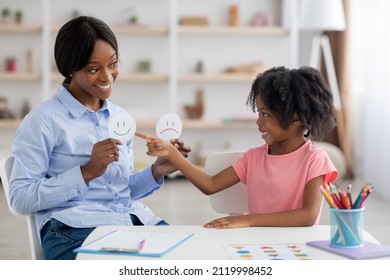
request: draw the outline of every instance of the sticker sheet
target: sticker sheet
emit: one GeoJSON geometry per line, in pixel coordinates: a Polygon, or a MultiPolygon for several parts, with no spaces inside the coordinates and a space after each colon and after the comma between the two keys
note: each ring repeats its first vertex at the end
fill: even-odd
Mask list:
{"type": "Polygon", "coordinates": [[[238,260],[304,260],[311,260],[316,259],[309,247],[303,244],[269,244],[271,245],[263,244],[225,244],[224,246],[231,259],[238,260]]]}

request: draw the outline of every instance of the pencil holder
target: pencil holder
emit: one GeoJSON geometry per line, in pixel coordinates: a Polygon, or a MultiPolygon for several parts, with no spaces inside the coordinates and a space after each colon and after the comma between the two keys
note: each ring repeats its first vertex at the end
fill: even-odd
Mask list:
{"type": "Polygon", "coordinates": [[[334,247],[345,248],[355,248],[363,246],[363,220],[364,208],[352,209],[344,209],[330,208],[330,213],[331,235],[330,245],[334,247]]]}

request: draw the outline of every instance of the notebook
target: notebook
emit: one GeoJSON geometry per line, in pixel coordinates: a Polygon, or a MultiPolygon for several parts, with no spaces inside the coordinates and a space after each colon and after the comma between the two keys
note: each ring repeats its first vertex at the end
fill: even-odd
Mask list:
{"type": "Polygon", "coordinates": [[[191,237],[193,233],[169,232],[140,231],[132,230],[114,230],[106,235],[74,250],[74,252],[79,253],[110,254],[117,254],[150,257],[161,257],[169,252],[191,237]],[[143,243],[141,247],[139,245],[143,243]]]}
{"type": "Polygon", "coordinates": [[[369,259],[390,256],[390,247],[365,241],[362,247],[354,248],[342,248],[334,247],[330,246],[330,240],[322,240],[320,241],[315,241],[307,242],[307,245],[311,246],[333,253],[347,257],[351,259],[369,259]]]}

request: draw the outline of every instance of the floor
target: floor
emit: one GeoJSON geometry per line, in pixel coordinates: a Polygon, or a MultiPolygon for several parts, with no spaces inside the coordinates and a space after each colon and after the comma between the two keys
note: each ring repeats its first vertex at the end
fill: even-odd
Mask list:
{"type": "MultiPolygon", "coordinates": [[[[204,195],[194,187],[184,178],[178,178],[167,180],[164,187],[151,196],[143,200],[155,213],[165,219],[171,224],[179,225],[194,224],[202,224],[216,218],[222,216],[211,208],[208,197],[204,195]]],[[[18,217],[12,216],[8,210],[5,199],[3,188],[0,186],[0,222],[1,226],[0,235],[0,260],[25,260],[30,258],[29,246],[26,221],[24,217],[18,217]]],[[[365,230],[372,234],[380,243],[390,246],[390,203],[383,201],[373,192],[367,200],[364,220],[365,230]]],[[[321,224],[329,224],[329,215],[326,207],[324,207],[321,220],[321,224]]],[[[360,189],[363,184],[354,183],[356,193],[360,189]]],[[[343,185],[338,187],[344,187],[343,185]]]]}

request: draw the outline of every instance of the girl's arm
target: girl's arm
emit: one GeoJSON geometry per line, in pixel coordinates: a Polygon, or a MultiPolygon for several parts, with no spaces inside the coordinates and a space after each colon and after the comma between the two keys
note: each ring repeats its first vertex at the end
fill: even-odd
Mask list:
{"type": "Polygon", "coordinates": [[[311,226],[315,224],[318,215],[321,208],[322,200],[323,199],[318,187],[323,183],[323,176],[318,177],[314,178],[307,183],[305,188],[303,205],[301,208],[282,212],[265,214],[251,214],[235,216],[230,216],[217,219],[205,224],[205,227],[214,228],[233,228],[238,227],[261,226],[281,226],[285,227],[292,226],[311,226]]]}
{"type": "Polygon", "coordinates": [[[208,195],[215,193],[234,185],[240,181],[232,166],[225,169],[213,176],[208,175],[206,172],[194,165],[183,156],[177,148],[168,142],[161,139],[152,137],[148,135],[136,131],[135,135],[144,139],[147,140],[147,144],[148,149],[147,154],[151,156],[166,157],[175,167],[181,171],[183,175],[197,187],[201,191],[205,194],[208,195]]]}

